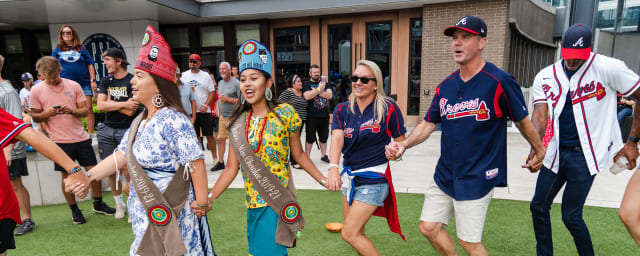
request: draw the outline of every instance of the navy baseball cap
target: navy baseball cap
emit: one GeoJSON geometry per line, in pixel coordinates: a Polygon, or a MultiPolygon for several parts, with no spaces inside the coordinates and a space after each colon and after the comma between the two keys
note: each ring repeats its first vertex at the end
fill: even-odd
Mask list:
{"type": "Polygon", "coordinates": [[[592,31],[590,27],[582,24],[574,24],[567,29],[563,36],[562,47],[562,58],[566,60],[571,59],[578,59],[587,60],[590,56],[592,41],[592,31]]]}
{"type": "Polygon", "coordinates": [[[264,45],[257,41],[252,39],[249,39],[242,44],[238,52],[239,68],[238,74],[241,74],[244,70],[249,69],[254,69],[265,72],[272,78],[272,57],[268,49],[264,45]]]}
{"type": "Polygon", "coordinates": [[[33,77],[29,72],[28,72],[26,72],[21,75],[21,80],[23,81],[27,81],[34,78],[33,77]]]}
{"type": "Polygon", "coordinates": [[[479,35],[482,37],[487,37],[487,27],[484,21],[476,16],[466,15],[458,20],[454,26],[449,27],[444,30],[444,35],[448,36],[452,36],[457,28],[469,32],[473,34],[479,35]]]}

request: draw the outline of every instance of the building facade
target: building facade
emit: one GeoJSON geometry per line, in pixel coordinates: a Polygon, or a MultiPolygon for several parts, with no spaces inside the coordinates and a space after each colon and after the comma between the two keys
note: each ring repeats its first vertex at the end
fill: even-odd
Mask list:
{"type": "Polygon", "coordinates": [[[30,1],[0,1],[0,54],[8,55],[12,63],[4,65],[3,76],[15,83],[19,81],[19,74],[25,71],[33,72],[35,62],[40,56],[48,55],[58,42],[59,28],[64,24],[72,25],[93,54],[99,79],[105,75],[101,64],[100,53],[110,47],[121,47],[133,64],[145,26],[153,25],[164,35],[172,48],[172,54],[181,69],[187,68],[188,54],[195,53],[201,54],[203,66],[217,73],[218,63],[225,60],[237,66],[237,49],[245,39],[256,39],[266,44],[273,54],[276,93],[286,89],[285,78],[292,74],[308,77],[308,67],[317,63],[335,90],[333,104],[345,101],[350,92],[350,82],[348,78],[359,59],[368,59],[378,63],[383,73],[386,94],[395,99],[406,117],[408,125],[414,125],[421,120],[440,81],[457,68],[451,55],[450,39],[441,32],[466,14],[483,18],[488,26],[488,44],[483,54],[485,59],[512,73],[525,89],[529,86],[534,74],[541,68],[554,61],[557,38],[553,38],[555,8],[541,0],[484,0],[462,1],[440,0],[355,0],[351,1],[329,0],[322,1],[278,0],[208,1],[83,0],[73,1],[50,0],[30,1]]]}

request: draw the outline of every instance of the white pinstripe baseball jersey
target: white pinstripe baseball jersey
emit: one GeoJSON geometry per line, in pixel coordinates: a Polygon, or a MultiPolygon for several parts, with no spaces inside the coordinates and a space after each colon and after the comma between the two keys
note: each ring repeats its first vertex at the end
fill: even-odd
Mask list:
{"type": "Polygon", "coordinates": [[[631,95],[640,85],[639,77],[620,60],[591,52],[590,57],[569,80],[563,68],[562,61],[558,61],[540,71],[535,77],[533,87],[534,104],[543,103],[547,104],[553,127],[554,135],[549,143],[543,165],[554,172],[558,173],[559,163],[559,118],[567,98],[567,93],[571,93],[574,117],[576,123],[580,144],[590,172],[592,176],[607,168],[612,159],[623,147],[620,129],[616,117],[616,91],[626,96],[631,95]]]}

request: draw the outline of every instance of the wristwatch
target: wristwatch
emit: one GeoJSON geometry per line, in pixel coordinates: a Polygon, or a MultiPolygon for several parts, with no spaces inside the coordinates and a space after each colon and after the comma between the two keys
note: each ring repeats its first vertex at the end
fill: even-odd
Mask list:
{"type": "Polygon", "coordinates": [[[630,141],[634,143],[638,143],[640,141],[640,137],[637,137],[629,136],[627,140],[628,141],[630,141]]]}
{"type": "Polygon", "coordinates": [[[96,82],[96,79],[91,79],[91,82],[96,82]]]}

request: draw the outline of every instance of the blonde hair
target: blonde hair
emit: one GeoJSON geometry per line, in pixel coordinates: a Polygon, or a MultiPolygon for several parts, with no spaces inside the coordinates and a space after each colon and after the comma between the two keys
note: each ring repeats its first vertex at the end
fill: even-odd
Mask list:
{"type": "Polygon", "coordinates": [[[36,62],[36,69],[38,73],[42,74],[45,78],[49,78],[58,76],[61,70],[61,66],[57,59],[53,57],[49,56],[45,56],[41,58],[36,62]]]}
{"type": "Polygon", "coordinates": [[[2,70],[5,58],[4,60],[4,58],[1,54],[0,57],[0,72],[2,70]]]}
{"type": "MultiPolygon", "coordinates": [[[[359,66],[364,66],[370,69],[374,75],[376,82],[376,95],[374,101],[374,108],[375,112],[374,115],[376,124],[380,124],[383,119],[388,106],[384,93],[383,84],[383,79],[381,70],[375,62],[367,60],[361,60],[357,62],[356,68],[359,66]]],[[[356,98],[353,91],[349,97],[349,108],[351,112],[355,114],[355,108],[356,98]]]]}

